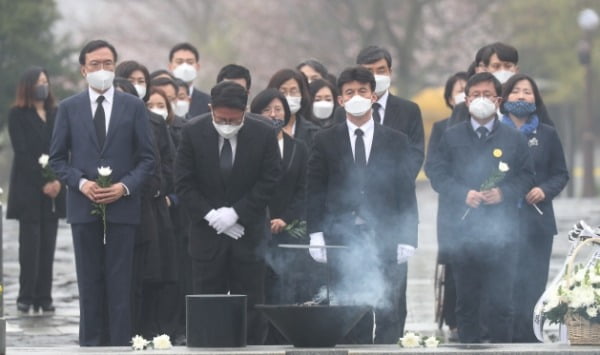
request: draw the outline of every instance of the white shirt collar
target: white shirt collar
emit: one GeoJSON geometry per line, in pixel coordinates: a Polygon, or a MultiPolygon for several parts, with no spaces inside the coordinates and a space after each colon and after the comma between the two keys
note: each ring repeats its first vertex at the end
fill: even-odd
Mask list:
{"type": "Polygon", "coordinates": [[[483,126],[488,129],[488,133],[492,131],[496,118],[493,119],[484,125],[482,125],[476,120],[472,117],[471,116],[470,121],[471,125],[474,131],[477,131],[477,127],[478,128],[481,126],[483,126]]]}
{"type": "Polygon", "coordinates": [[[101,94],[96,91],[90,87],[88,87],[88,89],[90,100],[93,104],[96,104],[97,98],[100,96],[104,96],[105,100],[108,103],[112,104],[114,96],[114,86],[111,86],[107,91],[101,94]]]}
{"type": "Polygon", "coordinates": [[[356,125],[349,120],[347,119],[346,121],[348,126],[350,137],[354,137],[355,133],[355,130],[359,128],[363,131],[365,136],[371,133],[374,129],[374,121],[371,116],[371,118],[367,121],[361,126],[360,127],[356,125]]]}
{"type": "Polygon", "coordinates": [[[381,95],[377,101],[381,106],[382,109],[385,110],[387,101],[389,94],[389,90],[386,90],[384,94],[381,95]]]}

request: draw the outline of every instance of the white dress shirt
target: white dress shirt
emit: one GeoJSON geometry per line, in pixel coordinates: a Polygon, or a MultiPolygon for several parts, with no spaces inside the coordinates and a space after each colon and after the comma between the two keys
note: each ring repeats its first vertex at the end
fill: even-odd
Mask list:
{"type": "Polygon", "coordinates": [[[488,136],[491,131],[492,131],[495,120],[496,119],[491,120],[487,123],[484,125],[482,125],[476,120],[472,117],[471,116],[470,121],[471,125],[476,134],[480,137],[480,133],[476,130],[480,127],[483,126],[488,129],[488,136]]]}
{"type": "Polygon", "coordinates": [[[105,133],[107,133],[111,116],[114,99],[114,86],[111,86],[107,91],[102,94],[98,93],[90,87],[89,89],[89,95],[91,102],[92,120],[94,116],[97,109],[98,104],[96,100],[97,100],[99,96],[104,96],[104,100],[102,104],[105,114],[105,133]]]}
{"type": "Polygon", "coordinates": [[[363,140],[365,147],[366,158],[366,162],[368,163],[370,155],[373,140],[374,130],[374,121],[371,116],[369,120],[359,127],[354,124],[348,120],[347,121],[348,130],[352,151],[353,157],[355,157],[355,152],[356,136],[355,131],[359,128],[363,131],[363,140]]]}
{"type": "Polygon", "coordinates": [[[386,105],[389,94],[389,90],[386,90],[384,94],[377,100],[378,101],[376,102],[380,104],[379,113],[381,120],[380,124],[384,124],[385,114],[386,105]]]}

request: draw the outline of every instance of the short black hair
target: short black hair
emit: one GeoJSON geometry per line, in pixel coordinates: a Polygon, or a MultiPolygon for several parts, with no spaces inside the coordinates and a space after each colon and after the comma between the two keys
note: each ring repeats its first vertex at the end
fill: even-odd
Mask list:
{"type": "Polygon", "coordinates": [[[230,81],[224,81],[214,86],[211,90],[211,106],[213,109],[217,107],[224,107],[242,110],[245,111],[246,109],[248,97],[247,90],[240,85],[230,81]]]}
{"type": "Polygon", "coordinates": [[[489,82],[493,83],[496,91],[496,96],[500,96],[502,92],[502,85],[498,79],[491,73],[487,72],[482,72],[474,75],[468,79],[465,89],[465,94],[468,96],[471,87],[480,83],[485,82],[489,82]]]}
{"type": "Polygon", "coordinates": [[[191,44],[187,42],[182,42],[184,43],[179,43],[177,44],[173,47],[172,48],[169,53],[169,62],[171,62],[175,53],[176,52],[182,50],[190,51],[194,54],[196,61],[197,62],[198,62],[200,58],[199,53],[196,47],[191,44]]]}
{"type": "Polygon", "coordinates": [[[305,66],[309,66],[310,67],[320,74],[322,78],[327,79],[328,74],[328,70],[326,68],[322,63],[315,59],[311,58],[300,63],[296,68],[299,71],[301,71],[301,68],[305,66]]]}
{"type": "MultiPolygon", "coordinates": [[[[512,76],[507,80],[503,86],[502,95],[502,103],[508,102],[508,97],[517,83],[523,80],[529,81],[532,87],[533,92],[536,106],[536,114],[544,105],[540,92],[536,83],[533,78],[525,74],[517,73],[512,76]]],[[[500,113],[506,114],[507,112],[504,108],[503,103],[500,107],[500,113]]]]}
{"type": "Polygon", "coordinates": [[[81,65],[85,65],[86,55],[87,54],[97,50],[101,48],[108,48],[112,52],[115,62],[117,62],[117,53],[115,47],[106,41],[104,40],[92,40],[85,45],[80,52],[79,58],[79,62],[81,65]]]}
{"type": "Polygon", "coordinates": [[[452,91],[456,82],[460,80],[464,80],[465,82],[468,80],[468,76],[466,72],[457,72],[448,78],[445,85],[444,92],[444,98],[447,106],[451,109],[453,108],[451,104],[450,103],[450,99],[452,99],[452,91]]]}
{"type": "Polygon", "coordinates": [[[473,61],[468,67],[466,72],[467,74],[467,78],[468,78],[472,76],[476,73],[475,71],[477,66],[477,62],[475,61],[473,61]]]}
{"type": "Polygon", "coordinates": [[[174,80],[164,77],[158,77],[160,78],[153,79],[151,80],[150,85],[151,87],[164,86],[169,85],[173,87],[176,95],[178,91],[178,87],[174,80]]]}
{"type": "Polygon", "coordinates": [[[167,70],[163,69],[159,69],[150,73],[150,80],[154,80],[155,78],[159,76],[166,75],[173,80],[175,80],[175,78],[173,74],[167,70]]]}
{"type": "Polygon", "coordinates": [[[490,63],[491,55],[496,54],[501,61],[509,62],[511,63],[518,64],[519,57],[517,49],[514,47],[501,42],[496,42],[490,45],[490,50],[484,53],[482,60],[487,67],[490,63]]]}
{"type": "MultiPolygon", "coordinates": [[[[150,84],[150,75],[148,69],[143,65],[136,61],[129,60],[120,63],[115,69],[115,76],[124,78],[128,79],[130,75],[134,72],[139,70],[143,73],[145,80],[147,89],[150,84]]],[[[149,97],[149,91],[151,90],[146,90],[146,94],[142,98],[145,103],[149,97]]]]}
{"type": "Polygon", "coordinates": [[[121,77],[116,77],[113,81],[113,86],[114,84],[115,89],[120,89],[124,92],[135,96],[138,97],[138,95],[137,91],[134,86],[131,82],[129,82],[127,78],[121,77]]]}
{"type": "Polygon", "coordinates": [[[323,79],[317,79],[312,81],[309,85],[309,92],[313,101],[318,91],[322,89],[324,87],[328,87],[331,91],[334,98],[334,102],[336,102],[336,97],[338,96],[338,92],[336,87],[329,80],[323,79]]]}
{"type": "Polygon", "coordinates": [[[246,89],[250,91],[251,85],[251,75],[249,70],[245,67],[240,65],[234,64],[229,64],[220,69],[218,74],[216,82],[219,83],[226,79],[244,79],[247,85],[246,89]]]}
{"type": "Polygon", "coordinates": [[[250,112],[260,115],[262,115],[262,111],[275,99],[279,99],[283,105],[284,111],[284,121],[286,125],[289,121],[291,116],[291,112],[288,105],[287,100],[283,94],[279,90],[275,88],[267,88],[259,93],[252,101],[250,107],[250,112]]]}
{"type": "Polygon", "coordinates": [[[360,83],[369,83],[370,85],[371,91],[375,91],[376,84],[374,76],[369,70],[361,66],[357,66],[344,69],[339,76],[337,81],[338,91],[340,95],[343,95],[343,90],[342,92],[343,85],[353,81],[356,81],[360,83]]]}
{"type": "Polygon", "coordinates": [[[485,56],[486,57],[487,57],[489,62],[489,57],[491,56],[492,46],[493,45],[489,44],[478,49],[476,53],[474,61],[475,63],[475,67],[479,66],[483,61],[485,56]]]}
{"type": "Polygon", "coordinates": [[[392,58],[390,53],[387,49],[377,46],[368,46],[360,51],[356,59],[356,64],[360,65],[373,63],[382,59],[385,59],[389,69],[392,65],[392,58]]]}

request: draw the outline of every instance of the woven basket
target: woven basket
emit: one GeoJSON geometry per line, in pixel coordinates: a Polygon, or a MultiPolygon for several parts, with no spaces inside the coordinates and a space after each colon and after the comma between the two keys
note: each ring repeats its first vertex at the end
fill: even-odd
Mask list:
{"type": "MultiPolygon", "coordinates": [[[[592,322],[580,315],[572,312],[567,312],[565,319],[565,323],[567,327],[569,340],[571,345],[600,345],[600,323],[592,322]]],[[[569,261],[566,276],[567,285],[571,286],[571,273],[572,275],[574,261],[579,251],[586,245],[593,243],[599,244],[599,240],[595,240],[592,238],[586,240],[577,247],[573,253],[569,261]]]]}
{"type": "Polygon", "coordinates": [[[568,313],[565,318],[565,324],[567,325],[568,335],[571,345],[600,345],[600,323],[591,322],[578,314],[568,313]]]}

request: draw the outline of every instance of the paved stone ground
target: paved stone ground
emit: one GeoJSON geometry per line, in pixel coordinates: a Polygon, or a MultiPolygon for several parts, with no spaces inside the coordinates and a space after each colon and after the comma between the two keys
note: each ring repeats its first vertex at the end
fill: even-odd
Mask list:
{"type": "MultiPolygon", "coordinates": [[[[71,235],[69,226],[61,222],[59,231],[54,269],[54,285],[53,296],[57,310],[53,316],[34,315],[22,316],[16,313],[16,297],[18,290],[18,226],[16,222],[4,220],[3,250],[4,254],[4,283],[5,287],[4,302],[5,307],[4,312],[7,322],[7,346],[15,351],[17,347],[27,347],[31,353],[36,353],[35,347],[76,347],[77,341],[79,315],[77,289],[71,235]]],[[[419,185],[418,197],[421,220],[420,229],[420,245],[417,253],[409,263],[408,298],[408,315],[406,329],[427,334],[434,334],[438,330],[434,320],[434,307],[433,278],[436,259],[435,220],[437,195],[431,190],[428,182],[419,185]]],[[[582,219],[593,225],[600,225],[600,199],[557,199],[555,203],[556,212],[560,232],[555,240],[550,275],[551,279],[562,265],[568,246],[566,233],[577,220],[582,219]]],[[[74,349],[65,349],[64,353],[73,353],[74,349]]],[[[90,352],[85,349],[82,353],[90,352]]]]}

